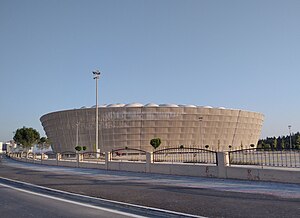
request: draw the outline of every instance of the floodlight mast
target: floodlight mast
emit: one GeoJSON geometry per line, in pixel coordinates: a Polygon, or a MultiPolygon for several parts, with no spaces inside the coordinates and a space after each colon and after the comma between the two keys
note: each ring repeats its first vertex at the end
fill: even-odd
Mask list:
{"type": "Polygon", "coordinates": [[[96,153],[99,148],[98,145],[98,81],[100,77],[100,73],[101,74],[99,70],[97,70],[92,72],[94,76],[93,79],[97,80],[96,81],[96,108],[95,106],[96,110],[96,143],[95,147],[96,151],[95,151],[96,153]]]}
{"type": "Polygon", "coordinates": [[[290,147],[289,145],[290,149],[292,149],[292,145],[291,134],[291,127],[293,126],[289,125],[288,125],[290,137],[289,136],[290,142],[289,141],[290,147]]]}

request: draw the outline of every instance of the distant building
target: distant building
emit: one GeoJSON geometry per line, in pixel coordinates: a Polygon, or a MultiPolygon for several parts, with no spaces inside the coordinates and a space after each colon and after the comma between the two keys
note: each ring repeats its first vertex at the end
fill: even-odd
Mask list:
{"type": "Polygon", "coordinates": [[[16,147],[16,144],[14,142],[10,141],[8,142],[0,142],[0,151],[1,153],[10,151],[16,147]]]}

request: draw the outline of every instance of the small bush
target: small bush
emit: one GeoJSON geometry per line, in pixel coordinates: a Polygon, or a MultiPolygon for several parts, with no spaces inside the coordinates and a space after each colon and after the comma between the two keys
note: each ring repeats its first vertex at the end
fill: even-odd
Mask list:
{"type": "Polygon", "coordinates": [[[151,146],[155,149],[159,147],[161,143],[161,139],[159,138],[153,138],[155,139],[151,139],[150,142],[151,146]]]}
{"type": "Polygon", "coordinates": [[[75,150],[79,152],[80,150],[81,152],[82,148],[81,146],[77,146],[76,145],[75,150]]]}

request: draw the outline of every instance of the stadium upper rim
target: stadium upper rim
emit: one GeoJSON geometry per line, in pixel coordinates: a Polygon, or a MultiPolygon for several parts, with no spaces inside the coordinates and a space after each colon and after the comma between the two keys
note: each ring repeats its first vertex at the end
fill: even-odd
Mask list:
{"type": "MultiPolygon", "coordinates": [[[[126,104],[120,103],[116,103],[114,104],[104,104],[98,105],[98,107],[99,109],[104,108],[152,108],[150,107],[157,108],[201,108],[210,109],[229,110],[236,110],[240,111],[249,112],[255,113],[263,115],[263,114],[259,112],[246,110],[242,109],[238,109],[221,107],[203,106],[196,105],[190,104],[163,104],[149,103],[145,104],[139,103],[132,103],[126,104]]],[[[50,112],[41,116],[41,118],[45,116],[53,113],[64,112],[75,110],[88,109],[95,109],[96,107],[96,105],[89,107],[83,106],[79,108],[67,109],[59,110],[50,112]]]]}

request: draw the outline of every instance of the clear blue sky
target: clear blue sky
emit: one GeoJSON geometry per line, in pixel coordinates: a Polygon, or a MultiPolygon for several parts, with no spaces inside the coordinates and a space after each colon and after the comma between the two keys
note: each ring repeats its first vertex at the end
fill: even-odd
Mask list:
{"type": "Polygon", "coordinates": [[[246,1],[180,0],[109,0],[105,1],[97,0],[0,0],[0,77],[1,85],[0,102],[0,142],[11,139],[15,130],[24,126],[36,128],[44,135],[39,119],[41,115],[58,110],[76,108],[95,105],[95,82],[92,78],[92,70],[99,69],[102,73],[100,81],[99,98],[100,103],[121,103],[142,102],[169,103],[220,106],[261,112],[266,116],[261,137],[284,135],[288,134],[288,124],[292,125],[292,132],[300,131],[299,101],[300,61],[300,0],[250,0],[246,1]]]}

